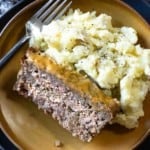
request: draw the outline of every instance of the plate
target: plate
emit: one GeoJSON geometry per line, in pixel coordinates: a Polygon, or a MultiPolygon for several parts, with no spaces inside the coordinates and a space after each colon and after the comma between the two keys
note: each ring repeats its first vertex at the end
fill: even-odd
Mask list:
{"type": "MultiPolygon", "coordinates": [[[[54,144],[56,140],[60,140],[64,144],[61,149],[66,150],[78,150],[76,149],[85,150],[109,150],[113,149],[117,150],[122,149],[131,149],[138,145],[149,134],[150,130],[150,94],[148,94],[144,102],[144,109],[145,115],[139,121],[139,127],[135,129],[129,130],[125,128],[118,125],[113,125],[105,127],[100,134],[93,139],[91,143],[85,143],[81,141],[77,138],[73,137],[55,121],[50,117],[46,115],[41,111],[29,100],[17,95],[17,93],[12,91],[13,84],[15,83],[17,73],[20,67],[20,60],[28,46],[28,43],[21,48],[18,52],[0,72],[0,114],[1,128],[10,139],[16,144],[19,149],[46,150],[56,150],[55,144],[54,144]]],[[[115,1],[107,0],[73,0],[72,8],[79,8],[84,11],[88,11],[95,10],[99,13],[106,13],[112,16],[113,20],[113,25],[118,26],[124,25],[133,27],[137,30],[139,37],[139,41],[141,45],[145,47],[150,48],[150,29],[148,24],[134,11],[129,7],[120,1],[114,0],[115,1]]],[[[29,18],[41,5],[42,1],[36,1],[29,5],[20,12],[14,18],[5,28],[1,34],[0,39],[0,56],[2,57],[23,34],[24,32],[24,24],[29,18]]]]}
{"type": "MultiPolygon", "coordinates": [[[[1,17],[0,15],[0,33],[1,31],[9,20],[19,11],[24,7],[30,3],[34,1],[32,0],[27,0],[23,1],[25,0],[21,0],[19,1],[15,4],[14,5],[12,4],[13,5],[9,8],[6,8],[9,6],[4,6],[6,7],[5,10],[7,10],[4,14],[3,13],[1,17]]],[[[5,1],[1,2],[5,4],[6,2],[5,1]]],[[[11,1],[7,2],[10,3],[10,2],[11,1]]]]}

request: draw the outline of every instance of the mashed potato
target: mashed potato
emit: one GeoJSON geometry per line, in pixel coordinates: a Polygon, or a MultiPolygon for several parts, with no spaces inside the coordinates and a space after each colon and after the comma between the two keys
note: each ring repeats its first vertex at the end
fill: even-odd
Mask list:
{"type": "Polygon", "coordinates": [[[103,90],[105,93],[113,97],[117,97],[119,101],[120,100],[122,112],[118,113],[112,122],[116,122],[128,128],[133,128],[138,126],[138,118],[144,115],[143,108],[143,101],[150,88],[150,81],[148,78],[150,75],[150,49],[144,49],[137,43],[138,39],[136,31],[130,27],[123,27],[119,28],[113,27],[111,21],[111,17],[105,14],[101,14],[97,16],[95,11],[89,12],[84,13],[77,9],[76,11],[70,10],[67,15],[58,20],[53,21],[48,25],[43,26],[42,32],[33,28],[33,34],[30,42],[30,46],[40,49],[44,55],[47,55],[56,61],[57,63],[70,69],[75,69],[78,71],[83,71],[89,76],[95,80],[103,90]]]}

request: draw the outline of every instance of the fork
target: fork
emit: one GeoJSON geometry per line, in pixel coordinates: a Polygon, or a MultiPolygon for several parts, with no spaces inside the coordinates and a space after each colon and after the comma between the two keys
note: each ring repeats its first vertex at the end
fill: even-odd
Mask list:
{"type": "Polygon", "coordinates": [[[0,60],[0,69],[7,63],[10,58],[12,58],[12,57],[24,43],[30,39],[32,31],[31,30],[31,26],[33,25],[37,27],[41,30],[43,25],[45,25],[49,24],[52,20],[60,18],[67,10],[70,6],[72,2],[73,1],[67,2],[67,0],[49,0],[48,2],[41,7],[41,9],[40,9],[26,22],[25,26],[26,30],[26,34],[8,51],[0,60]]]}

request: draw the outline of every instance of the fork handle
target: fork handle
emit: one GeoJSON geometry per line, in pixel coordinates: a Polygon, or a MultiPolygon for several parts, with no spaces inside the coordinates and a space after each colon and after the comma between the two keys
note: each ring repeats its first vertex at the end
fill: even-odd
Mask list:
{"type": "Polygon", "coordinates": [[[4,66],[13,56],[19,49],[29,38],[28,36],[24,36],[9,50],[0,60],[0,70],[3,66],[4,68],[4,66]]]}

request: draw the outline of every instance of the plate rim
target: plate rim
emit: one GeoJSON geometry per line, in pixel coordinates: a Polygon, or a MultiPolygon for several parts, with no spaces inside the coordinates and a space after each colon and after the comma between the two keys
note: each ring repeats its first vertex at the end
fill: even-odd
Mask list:
{"type": "MultiPolygon", "coordinates": [[[[123,7],[129,10],[137,16],[138,16],[141,21],[150,29],[150,26],[146,19],[136,10],[131,6],[123,1],[113,0],[119,4],[125,6],[123,7]]],[[[46,0],[36,0],[27,5],[21,10],[12,17],[7,23],[1,31],[0,34],[1,37],[2,35],[5,31],[9,25],[18,15],[23,13],[28,6],[29,8],[31,4],[31,6],[35,4],[33,3],[37,4],[43,1],[43,2],[46,0]]]]}
{"type": "MultiPolygon", "coordinates": [[[[11,143],[12,141],[12,145],[13,143],[15,147],[19,149],[23,149],[22,145],[21,147],[21,142],[16,142],[18,141],[14,134],[10,128],[7,122],[6,121],[4,116],[3,113],[1,106],[1,103],[0,105],[0,128],[2,131],[10,141],[11,143]]],[[[39,4],[45,1],[43,0],[36,0],[28,4],[21,10],[14,15],[8,22],[1,31],[0,33],[0,37],[2,37],[4,33],[7,29],[11,23],[13,21],[19,16],[25,12],[26,10],[26,9],[34,7],[39,4]]]]}
{"type": "Polygon", "coordinates": [[[8,27],[11,23],[11,22],[17,18],[17,16],[21,15],[21,14],[25,12],[23,11],[27,11],[25,10],[31,7],[34,7],[34,5],[37,5],[44,2],[46,0],[34,0],[34,1],[28,4],[22,9],[19,11],[9,20],[1,31],[0,34],[0,38],[2,36],[8,27]]]}

